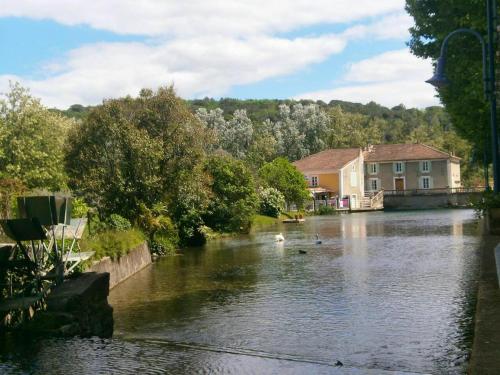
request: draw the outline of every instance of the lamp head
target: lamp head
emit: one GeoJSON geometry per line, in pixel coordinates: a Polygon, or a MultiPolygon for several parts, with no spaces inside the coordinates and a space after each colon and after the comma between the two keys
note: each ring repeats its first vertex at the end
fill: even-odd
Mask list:
{"type": "Polygon", "coordinates": [[[450,83],[446,76],[444,71],[445,65],[445,58],[442,56],[440,56],[437,61],[437,64],[435,72],[433,76],[425,82],[430,84],[438,88],[440,88],[446,86],[450,83]]]}

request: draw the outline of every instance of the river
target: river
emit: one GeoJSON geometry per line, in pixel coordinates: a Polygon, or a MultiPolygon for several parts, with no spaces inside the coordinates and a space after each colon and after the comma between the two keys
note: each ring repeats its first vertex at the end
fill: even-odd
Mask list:
{"type": "Polygon", "coordinates": [[[483,242],[473,212],[469,210],[436,210],[425,211],[360,213],[331,216],[308,217],[304,224],[277,225],[256,230],[250,235],[214,241],[203,248],[185,250],[182,255],[164,258],[112,290],[109,300],[114,309],[115,333],[112,339],[50,339],[34,341],[13,336],[0,344],[0,374],[150,374],[161,373],[184,374],[202,373],[227,374],[380,374],[411,373],[460,374],[465,373],[471,346],[478,269],[478,250],[483,242]],[[274,235],[281,231],[285,238],[284,243],[274,243],[274,235]],[[323,244],[314,243],[317,233],[323,244]],[[339,360],[344,367],[334,366],[339,360]]]}

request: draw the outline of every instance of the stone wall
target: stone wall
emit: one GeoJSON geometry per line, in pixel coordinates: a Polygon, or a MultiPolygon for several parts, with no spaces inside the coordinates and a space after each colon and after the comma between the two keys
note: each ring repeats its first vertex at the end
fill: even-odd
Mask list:
{"type": "Polygon", "coordinates": [[[24,324],[20,329],[33,334],[39,334],[45,336],[76,336],[89,337],[93,336],[106,337],[111,337],[113,332],[113,309],[108,303],[107,299],[109,292],[109,274],[88,272],[68,280],[53,290],[46,299],[46,310],[36,312],[33,319],[24,324]]]}
{"type": "Polygon", "coordinates": [[[103,272],[110,273],[110,289],[114,287],[118,284],[151,264],[152,260],[150,252],[146,242],[136,248],[130,251],[127,255],[123,256],[116,260],[113,260],[108,257],[102,259],[91,266],[89,271],[102,273],[103,272]]]}
{"type": "Polygon", "coordinates": [[[441,194],[417,195],[400,196],[392,195],[384,195],[384,209],[399,209],[403,210],[408,209],[427,209],[438,208],[461,207],[471,207],[471,202],[478,193],[458,193],[450,194],[445,193],[441,194]]]}

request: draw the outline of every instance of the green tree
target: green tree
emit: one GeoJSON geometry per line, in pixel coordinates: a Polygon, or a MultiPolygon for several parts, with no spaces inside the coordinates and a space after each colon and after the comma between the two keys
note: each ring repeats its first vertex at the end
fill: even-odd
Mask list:
{"type": "MultiPolygon", "coordinates": [[[[438,89],[438,95],[450,116],[454,127],[460,135],[481,149],[485,147],[489,150],[489,108],[483,93],[482,66],[481,46],[476,38],[470,35],[457,35],[450,40],[447,56],[446,73],[450,81],[449,87],[438,89]]],[[[409,44],[411,51],[417,56],[436,60],[440,53],[440,47],[445,37],[452,31],[458,28],[471,28],[486,36],[486,2],[481,0],[459,1],[450,0],[430,1],[406,0],[406,10],[414,18],[415,26],[410,29],[411,37],[409,44]]]]}
{"type": "Polygon", "coordinates": [[[250,229],[252,217],[256,213],[258,199],[255,190],[255,183],[252,175],[243,162],[235,159],[227,155],[220,154],[210,157],[206,164],[205,170],[211,177],[211,190],[213,195],[204,218],[207,225],[213,229],[224,232],[229,232],[246,231],[250,229]]]}
{"type": "Polygon", "coordinates": [[[302,207],[305,201],[309,198],[309,194],[306,181],[302,173],[292,164],[287,159],[280,157],[272,161],[263,165],[259,171],[259,176],[265,186],[274,188],[282,193],[288,206],[294,202],[298,207],[302,207]]]}
{"type": "MultiPolygon", "coordinates": [[[[212,140],[204,127],[189,110],[184,101],[176,96],[172,87],[158,89],[155,93],[151,90],[142,90],[138,98],[129,97],[105,101],[101,106],[95,107],[82,123],[72,131],[66,159],[66,165],[72,187],[94,205],[105,215],[117,213],[134,222],[149,209],[154,215],[154,204],[163,203],[176,226],[181,228],[181,239],[187,243],[190,236],[196,236],[196,225],[202,225],[200,208],[194,213],[190,211],[180,211],[179,207],[189,208],[198,202],[206,200],[206,188],[197,182],[202,180],[200,165],[204,163],[206,149],[212,148],[212,140]]],[[[167,222],[165,210],[161,209],[162,221],[167,222]]]]}
{"type": "Polygon", "coordinates": [[[66,188],[66,177],[63,166],[64,150],[68,129],[72,127],[74,122],[43,107],[38,99],[32,97],[27,89],[16,83],[10,85],[10,91],[0,99],[0,178],[16,179],[29,189],[45,189],[53,191],[61,190],[66,188]]]}

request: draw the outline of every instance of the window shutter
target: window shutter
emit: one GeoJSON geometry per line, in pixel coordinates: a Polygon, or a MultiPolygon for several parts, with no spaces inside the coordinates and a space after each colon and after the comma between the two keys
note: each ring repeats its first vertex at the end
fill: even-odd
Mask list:
{"type": "Polygon", "coordinates": [[[431,177],[429,177],[429,189],[433,189],[434,186],[433,182],[433,178],[431,177]]]}
{"type": "MultiPolygon", "coordinates": [[[[429,159],[428,164],[428,172],[431,173],[432,171],[432,163],[429,159]]],[[[432,182],[432,179],[431,180],[432,182]]]]}
{"type": "Polygon", "coordinates": [[[401,173],[405,173],[405,162],[401,162],[401,173]]]}

